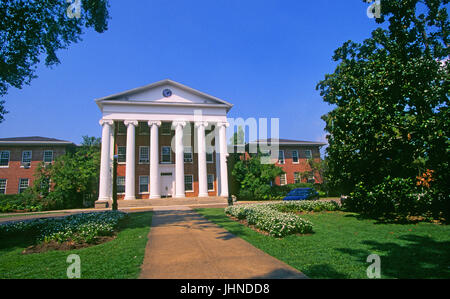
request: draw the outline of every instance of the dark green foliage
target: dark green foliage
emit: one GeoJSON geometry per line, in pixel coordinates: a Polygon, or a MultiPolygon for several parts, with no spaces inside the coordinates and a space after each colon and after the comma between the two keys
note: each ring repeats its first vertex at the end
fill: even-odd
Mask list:
{"type": "Polygon", "coordinates": [[[235,163],[232,172],[233,177],[236,181],[238,185],[237,195],[240,200],[266,199],[270,199],[271,186],[275,178],[283,173],[283,169],[272,164],[262,164],[259,155],[254,155],[248,159],[241,160],[235,163]]]}
{"type": "Polygon", "coordinates": [[[28,212],[41,211],[43,208],[42,204],[36,198],[31,192],[26,192],[19,194],[0,194],[0,211],[1,213],[21,211],[22,212],[28,212]]]}
{"type": "Polygon", "coordinates": [[[38,168],[35,177],[35,182],[32,188],[33,192],[40,202],[45,210],[79,208],[87,204],[92,204],[97,197],[99,176],[100,158],[100,145],[99,141],[85,136],[83,144],[73,152],[69,152],[64,155],[59,157],[53,164],[41,164],[38,168]],[[51,182],[50,190],[45,182],[51,182]]]}
{"type": "MultiPolygon", "coordinates": [[[[107,21],[109,17],[107,0],[81,0],[80,18],[69,18],[67,11],[71,4],[63,0],[41,0],[37,1],[21,0],[6,0],[0,2],[0,97],[4,96],[10,87],[21,88],[25,84],[29,84],[32,79],[37,77],[35,73],[37,65],[44,56],[46,66],[53,66],[60,62],[56,54],[58,50],[67,48],[70,44],[79,42],[85,28],[94,28],[97,32],[101,33],[107,30],[107,21]]],[[[4,101],[0,101],[0,122],[3,122],[4,108],[4,101]]]]}
{"type": "MultiPolygon", "coordinates": [[[[339,63],[334,73],[326,76],[317,86],[325,102],[333,105],[334,109],[323,117],[328,133],[327,164],[326,179],[333,189],[347,195],[354,191],[358,198],[364,197],[362,192],[379,194],[376,198],[382,202],[376,209],[392,206],[380,192],[386,192],[400,198],[391,200],[397,203],[406,201],[405,196],[390,189],[400,184],[403,191],[417,193],[408,186],[414,184],[414,180],[428,169],[434,170],[429,192],[435,193],[436,206],[441,206],[443,212],[450,211],[449,200],[450,117],[448,112],[449,90],[450,53],[449,42],[450,24],[446,7],[449,0],[393,0],[385,1],[381,0],[382,16],[377,22],[388,23],[387,29],[378,28],[361,44],[349,41],[335,51],[334,60],[339,63]]],[[[394,209],[403,213],[403,204],[394,209]]],[[[363,203],[362,207],[369,208],[363,203]]]]}

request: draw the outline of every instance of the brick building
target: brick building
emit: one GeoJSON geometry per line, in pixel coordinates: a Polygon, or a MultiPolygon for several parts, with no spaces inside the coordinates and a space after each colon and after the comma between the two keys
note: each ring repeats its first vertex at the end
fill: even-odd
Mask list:
{"type": "Polygon", "coordinates": [[[50,138],[33,136],[33,137],[0,138],[0,194],[15,194],[20,193],[33,184],[35,171],[40,162],[51,163],[58,157],[66,153],[67,150],[76,146],[72,142],[50,138]]]}
{"type": "Polygon", "coordinates": [[[117,179],[119,199],[129,200],[150,198],[173,197],[179,198],[194,197],[228,196],[226,129],[228,111],[233,107],[230,103],[170,80],[165,80],[95,100],[102,113],[102,142],[100,176],[99,198],[95,205],[99,206],[110,201],[112,197],[112,171],[113,157],[116,156],[118,161],[117,179]],[[115,128],[117,131],[116,147],[113,149],[115,128]]]}
{"type": "Polygon", "coordinates": [[[322,183],[322,178],[318,172],[313,172],[307,160],[312,159],[316,162],[320,162],[320,148],[327,144],[322,142],[304,141],[284,139],[272,139],[261,139],[248,144],[260,147],[261,144],[271,146],[275,146],[278,150],[278,157],[273,161],[275,165],[281,167],[286,173],[280,177],[277,177],[275,181],[276,185],[282,185],[303,182],[318,183],[322,183]],[[301,178],[301,173],[307,173],[307,177],[301,178]]]}

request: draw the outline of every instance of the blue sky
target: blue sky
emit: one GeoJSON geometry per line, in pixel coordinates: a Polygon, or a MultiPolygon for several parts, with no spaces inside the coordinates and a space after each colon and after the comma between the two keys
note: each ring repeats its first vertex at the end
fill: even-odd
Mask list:
{"type": "Polygon", "coordinates": [[[325,74],[334,72],[335,64],[331,58],[335,49],[348,40],[362,42],[377,25],[366,14],[367,4],[359,0],[343,1],[321,0],[308,1],[290,0],[265,1],[243,0],[161,0],[155,1],[129,0],[125,1],[111,0],[109,28],[103,35],[91,30],[82,35],[83,40],[58,53],[61,63],[51,69],[40,64],[37,71],[38,78],[20,90],[11,88],[5,99],[8,113],[4,122],[0,124],[0,137],[41,136],[63,139],[79,143],[83,135],[101,137],[101,128],[97,121],[102,117],[94,99],[168,78],[235,104],[228,117],[280,118],[280,138],[320,141],[325,141],[324,122],[319,118],[332,108],[324,103],[315,87],[325,74]]]}

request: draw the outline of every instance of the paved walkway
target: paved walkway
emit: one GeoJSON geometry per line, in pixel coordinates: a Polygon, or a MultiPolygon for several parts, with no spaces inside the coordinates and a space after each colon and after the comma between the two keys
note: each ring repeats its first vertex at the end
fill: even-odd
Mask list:
{"type": "Polygon", "coordinates": [[[140,278],[198,279],[248,279],[253,278],[257,279],[288,278],[307,278],[304,274],[258,249],[241,239],[235,236],[206,219],[186,206],[165,208],[161,207],[154,207],[154,214],[152,218],[152,226],[150,232],[140,278]]]}

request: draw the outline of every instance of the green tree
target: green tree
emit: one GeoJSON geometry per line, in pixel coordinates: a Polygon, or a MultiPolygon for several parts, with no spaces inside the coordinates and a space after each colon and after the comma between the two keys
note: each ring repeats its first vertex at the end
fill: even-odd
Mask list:
{"type": "Polygon", "coordinates": [[[248,157],[248,159],[243,158],[243,159],[236,162],[232,171],[233,178],[237,182],[239,189],[237,192],[240,199],[265,199],[269,196],[272,185],[276,177],[284,173],[281,167],[279,167],[273,164],[265,164],[261,163],[261,153],[248,157]]]}
{"type": "MultiPolygon", "coordinates": [[[[70,44],[79,42],[84,29],[93,27],[97,32],[101,33],[107,30],[107,21],[109,17],[107,0],[85,0],[68,2],[63,0],[41,0],[37,1],[21,0],[5,0],[0,2],[0,97],[5,96],[9,87],[21,88],[25,84],[30,84],[31,79],[36,78],[36,66],[40,61],[41,57],[45,56],[45,66],[53,66],[60,62],[56,54],[59,49],[66,49],[70,44]],[[80,5],[76,6],[79,1],[80,5]]],[[[4,119],[5,110],[4,106],[4,100],[0,100],[0,124],[4,119]]]]}
{"type": "Polygon", "coordinates": [[[317,86],[325,102],[333,105],[334,109],[322,117],[326,124],[326,129],[329,133],[327,153],[329,157],[327,174],[329,180],[334,182],[335,186],[345,193],[351,192],[359,181],[370,187],[381,183],[385,177],[415,177],[428,168],[435,171],[435,186],[444,191],[449,181],[449,117],[448,113],[449,79],[450,64],[448,59],[450,26],[446,6],[448,0],[390,0],[381,2],[382,17],[376,20],[379,24],[388,23],[387,29],[378,28],[361,44],[349,41],[335,51],[334,60],[339,63],[334,73],[327,75],[317,86]]]}
{"type": "Polygon", "coordinates": [[[82,144],[74,151],[69,151],[64,155],[59,157],[51,164],[41,164],[38,168],[35,175],[35,182],[32,188],[34,195],[40,198],[45,209],[58,209],[77,208],[82,207],[85,201],[89,201],[93,202],[98,195],[99,170],[100,166],[100,139],[84,136],[82,144]]]}

